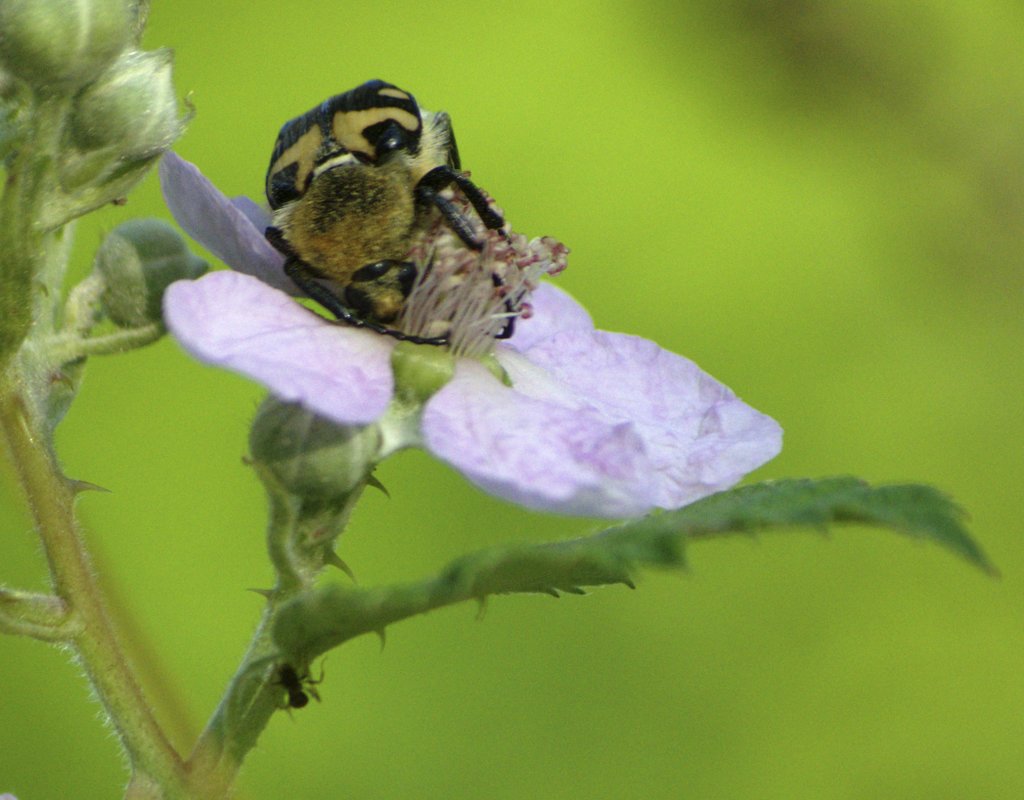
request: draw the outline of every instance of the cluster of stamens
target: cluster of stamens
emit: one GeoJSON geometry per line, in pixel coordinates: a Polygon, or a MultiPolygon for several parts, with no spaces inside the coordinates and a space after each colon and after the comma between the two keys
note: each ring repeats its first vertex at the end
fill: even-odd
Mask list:
{"type": "MultiPolygon", "coordinates": [[[[406,334],[422,337],[445,337],[456,356],[479,357],[489,352],[497,339],[508,337],[517,319],[530,317],[531,309],[528,299],[543,274],[555,275],[565,268],[568,248],[550,236],[529,240],[524,235],[511,231],[508,224],[497,230],[478,228],[477,236],[483,245],[481,251],[468,248],[438,214],[436,219],[415,239],[408,259],[418,266],[418,275],[399,321],[399,327],[406,334]]],[[[477,218],[470,205],[458,192],[446,191],[447,196],[469,220],[477,218]]]]}

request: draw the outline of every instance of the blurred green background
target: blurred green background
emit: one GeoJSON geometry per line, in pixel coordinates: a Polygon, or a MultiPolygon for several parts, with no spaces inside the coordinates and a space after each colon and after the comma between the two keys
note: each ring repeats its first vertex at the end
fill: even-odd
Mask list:
{"type": "MultiPolygon", "coordinates": [[[[865,528],[708,543],[693,547],[689,574],[645,574],[636,592],[612,587],[583,598],[516,597],[494,600],[478,622],[475,607],[458,607],[391,628],[386,648],[366,637],[328,656],[322,704],[274,719],[239,781],[245,798],[922,798],[1024,798],[1024,544],[1020,521],[1024,308],[1024,9],[1012,0],[906,3],[743,0],[676,2],[361,3],[180,0],[154,3],[146,45],[175,48],[177,90],[191,94],[198,113],[177,149],[230,194],[258,194],[279,124],[330,95],[377,76],[413,91],[424,107],[451,112],[465,164],[525,234],[558,236],[574,251],[560,284],[586,304],[600,327],[643,335],[692,358],[786,428],[785,451],[755,478],[853,473],[878,482],[922,480],[950,491],[970,512],[973,531],[1004,575],[994,581],[938,549],[865,528]]],[[[262,392],[254,384],[189,360],[171,340],[143,351],[93,362],[78,402],[58,433],[67,472],[111,489],[80,504],[102,577],[131,626],[152,698],[184,747],[215,704],[260,612],[260,598],[245,589],[269,584],[261,489],[242,461],[248,422],[262,392]]],[[[379,470],[392,496],[368,494],[340,550],[365,586],[426,576],[457,554],[493,543],[566,537],[593,529],[593,521],[545,517],[488,498],[424,454],[407,452],[379,470]]],[[[0,787],[24,800],[114,798],[123,780],[122,764],[75,667],[42,643],[0,638],[0,787]]],[[[45,587],[43,563],[6,463],[0,473],[0,581],[25,588],[45,587]]],[[[124,208],[107,208],[79,227],[76,269],[82,275],[103,232],[129,216],[166,215],[152,175],[124,208]]]]}

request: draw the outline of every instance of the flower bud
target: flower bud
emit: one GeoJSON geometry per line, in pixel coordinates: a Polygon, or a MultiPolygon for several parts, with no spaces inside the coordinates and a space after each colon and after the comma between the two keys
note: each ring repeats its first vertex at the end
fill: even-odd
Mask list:
{"type": "Polygon", "coordinates": [[[311,507],[342,506],[353,491],[362,487],[379,459],[381,440],[380,432],[375,425],[357,426],[342,426],[314,414],[295,403],[287,403],[270,395],[260,406],[250,432],[250,453],[257,466],[267,469],[281,487],[311,507]]]}
{"type": "Polygon", "coordinates": [[[37,89],[70,92],[94,80],[106,66],[111,63],[130,41],[132,20],[126,0],[4,0],[0,5],[0,65],[12,74],[37,89]]]}
{"type": "Polygon", "coordinates": [[[74,143],[83,150],[93,150],[115,145],[119,157],[129,160],[165,151],[180,135],[184,126],[179,114],[171,77],[173,56],[170,50],[162,49],[152,52],[133,50],[125,52],[76,98],[70,122],[70,130],[74,143]]]}
{"type": "Polygon", "coordinates": [[[161,303],[164,291],[169,284],[177,280],[197,278],[207,270],[207,263],[189,251],[183,238],[169,224],[157,219],[140,219],[129,221],[118,226],[105,238],[96,255],[94,269],[103,278],[105,286],[102,298],[104,308],[115,325],[127,328],[138,327],[162,319],[161,303]]]}

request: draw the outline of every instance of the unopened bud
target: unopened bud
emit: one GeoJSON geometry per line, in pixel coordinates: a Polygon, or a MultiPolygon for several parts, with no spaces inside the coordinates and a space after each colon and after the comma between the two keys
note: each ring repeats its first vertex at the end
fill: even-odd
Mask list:
{"type": "Polygon", "coordinates": [[[0,65],[13,75],[39,90],[70,92],[92,81],[111,63],[130,41],[132,18],[127,0],[4,0],[0,5],[0,65]]]}
{"type": "Polygon", "coordinates": [[[374,425],[358,426],[342,426],[318,416],[295,403],[285,402],[271,396],[262,403],[253,422],[250,434],[250,454],[257,465],[268,470],[280,486],[293,495],[300,497],[312,507],[343,505],[353,491],[362,487],[379,459],[381,439],[379,429],[374,425]]]}
{"type": "Polygon", "coordinates": [[[130,160],[163,152],[181,135],[184,125],[179,115],[172,80],[172,54],[170,50],[162,49],[150,52],[133,50],[125,52],[76,98],[70,122],[70,131],[76,145],[83,150],[98,149],[114,145],[120,158],[130,160]]]}
{"type": "Polygon", "coordinates": [[[156,219],[138,219],[121,224],[106,237],[97,252],[94,268],[104,280],[105,287],[102,298],[104,308],[115,325],[128,328],[137,327],[162,319],[161,305],[163,294],[167,286],[176,280],[197,278],[207,270],[207,262],[191,253],[181,235],[167,223],[156,219]]]}

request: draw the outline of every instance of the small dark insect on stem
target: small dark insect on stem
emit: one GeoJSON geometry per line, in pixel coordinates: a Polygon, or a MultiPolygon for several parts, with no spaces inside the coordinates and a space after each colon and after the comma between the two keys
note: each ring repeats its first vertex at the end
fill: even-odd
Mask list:
{"type": "Polygon", "coordinates": [[[278,668],[278,685],[282,685],[288,696],[288,703],[286,707],[296,709],[308,706],[310,695],[319,702],[321,698],[314,686],[323,680],[322,671],[319,678],[314,680],[308,675],[300,677],[297,671],[292,665],[285,663],[278,668]]]}

